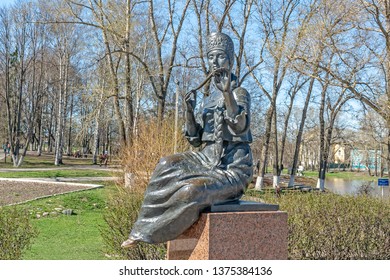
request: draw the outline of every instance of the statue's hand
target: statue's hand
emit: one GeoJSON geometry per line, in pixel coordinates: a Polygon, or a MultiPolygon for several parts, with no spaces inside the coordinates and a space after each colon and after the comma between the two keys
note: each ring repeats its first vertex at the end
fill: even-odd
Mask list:
{"type": "Polygon", "coordinates": [[[196,92],[195,90],[191,90],[185,94],[185,102],[186,112],[185,116],[186,132],[189,136],[193,136],[197,134],[196,119],[195,121],[194,109],[196,105],[196,101],[195,96],[196,92]]]}
{"type": "Polygon", "coordinates": [[[196,101],[195,96],[196,92],[195,90],[191,90],[185,94],[185,100],[186,110],[189,112],[193,112],[196,105],[196,101]]]}
{"type": "Polygon", "coordinates": [[[229,93],[231,89],[231,76],[229,71],[225,69],[224,70],[220,72],[215,74],[214,78],[215,84],[218,89],[224,93],[229,93]]]}

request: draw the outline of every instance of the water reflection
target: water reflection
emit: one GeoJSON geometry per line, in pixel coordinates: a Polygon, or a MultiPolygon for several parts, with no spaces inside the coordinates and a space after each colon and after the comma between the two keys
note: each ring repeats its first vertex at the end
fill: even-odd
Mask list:
{"type": "MultiPolygon", "coordinates": [[[[338,178],[327,178],[325,181],[325,188],[335,193],[343,195],[347,194],[352,195],[358,194],[360,189],[362,185],[366,184],[370,184],[370,194],[377,197],[382,197],[382,187],[377,186],[377,179],[369,181],[363,180],[346,179],[338,178]]],[[[389,187],[385,187],[383,190],[384,197],[390,197],[389,187]]]]}

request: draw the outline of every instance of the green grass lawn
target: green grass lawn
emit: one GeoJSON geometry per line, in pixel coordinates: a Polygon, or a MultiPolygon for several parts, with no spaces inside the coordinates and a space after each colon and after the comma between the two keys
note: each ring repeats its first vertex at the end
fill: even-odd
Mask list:
{"type": "Polygon", "coordinates": [[[103,248],[103,240],[100,234],[99,228],[105,225],[102,216],[102,211],[87,211],[76,215],[68,216],[63,215],[55,218],[42,218],[33,222],[33,224],[38,229],[39,234],[29,250],[23,255],[23,259],[28,260],[98,260],[105,259],[103,248]]]}
{"type": "MultiPolygon", "coordinates": [[[[36,168],[49,167],[55,170],[16,171],[8,172],[0,172],[0,177],[7,178],[40,178],[71,177],[92,177],[94,182],[104,185],[104,188],[59,195],[33,201],[17,206],[26,210],[31,217],[33,226],[37,228],[39,234],[33,241],[31,247],[24,252],[23,259],[30,260],[95,260],[106,259],[104,251],[103,239],[100,233],[101,229],[107,226],[103,217],[106,206],[106,200],[111,190],[115,188],[114,184],[110,182],[99,182],[99,177],[108,177],[118,175],[109,169],[102,168],[97,170],[87,169],[77,169],[77,166],[84,166],[91,165],[91,159],[84,159],[64,158],[65,166],[74,166],[74,169],[55,169],[53,155],[44,155],[40,157],[29,155],[26,158],[21,168],[36,168]],[[62,214],[64,209],[72,209],[75,214],[69,216],[62,214]]],[[[7,158],[7,163],[1,162],[0,168],[13,168],[9,158],[7,158]]]]}
{"type": "MultiPolygon", "coordinates": [[[[376,177],[370,176],[369,176],[367,172],[355,172],[345,171],[342,171],[338,172],[332,172],[326,173],[326,178],[341,178],[346,179],[365,180],[371,180],[376,177]]],[[[318,171],[305,171],[304,174],[305,176],[310,177],[317,178],[318,176],[318,171]]]]}
{"type": "Polygon", "coordinates": [[[109,177],[115,175],[115,173],[108,169],[97,170],[79,169],[64,169],[62,170],[48,170],[24,171],[20,171],[0,172],[0,177],[3,178],[46,178],[67,177],[109,177]]]}
{"type": "MultiPolygon", "coordinates": [[[[54,154],[44,153],[40,156],[32,154],[27,154],[20,168],[42,168],[49,167],[54,168],[62,166],[54,166],[54,154]]],[[[83,166],[92,165],[92,155],[87,158],[76,158],[69,156],[63,155],[63,166],[83,166]]],[[[8,156],[5,161],[4,159],[0,161],[0,168],[12,168],[13,166],[12,162],[10,157],[8,156]]],[[[116,164],[118,160],[112,158],[109,164],[116,164]]]]}
{"type": "MultiPolygon", "coordinates": [[[[371,175],[370,177],[366,171],[356,172],[357,171],[350,172],[352,171],[333,170],[329,170],[331,171],[326,173],[326,177],[331,178],[340,178],[349,179],[364,180],[368,180],[373,178],[371,175]]],[[[318,176],[318,170],[313,171],[309,170],[305,170],[304,172],[304,176],[309,177],[317,178],[318,176]]],[[[282,174],[289,175],[287,169],[284,169],[282,173],[282,174]]],[[[272,168],[267,169],[271,172],[272,172],[272,168]]]]}
{"type": "Polygon", "coordinates": [[[31,216],[33,225],[39,230],[38,237],[34,239],[31,247],[23,253],[23,259],[30,260],[95,260],[106,259],[104,251],[104,247],[103,240],[100,233],[101,228],[106,226],[103,216],[104,209],[106,208],[106,199],[110,192],[115,186],[106,183],[104,188],[61,195],[34,201],[18,206],[28,210],[31,216]],[[75,214],[70,216],[59,214],[57,216],[49,214],[48,216],[37,219],[37,214],[42,216],[44,212],[53,212],[55,208],[68,209],[72,209],[75,214]]]}
{"type": "MultiPolygon", "coordinates": [[[[22,164],[22,167],[28,168],[33,167],[31,168],[38,167],[55,167],[54,162],[54,155],[52,154],[42,154],[41,156],[37,156],[33,154],[27,154],[22,164]]],[[[92,162],[91,158],[76,158],[65,156],[63,158],[63,163],[66,165],[85,165],[92,164],[92,162]]],[[[6,163],[4,159],[0,162],[0,167],[5,168],[11,168],[13,165],[11,161],[11,158],[8,156],[6,160],[6,163]]]]}

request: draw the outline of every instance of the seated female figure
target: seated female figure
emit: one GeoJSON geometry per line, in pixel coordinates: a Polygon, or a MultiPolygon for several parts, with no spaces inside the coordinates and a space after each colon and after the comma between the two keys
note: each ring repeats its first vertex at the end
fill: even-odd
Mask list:
{"type": "Polygon", "coordinates": [[[134,246],[137,242],[158,243],[174,239],[196,222],[201,212],[212,205],[239,199],[252,178],[252,156],[249,144],[252,140],[250,129],[250,95],[244,88],[236,87],[235,78],[231,73],[234,59],[234,49],[232,39],[223,33],[214,33],[209,36],[207,46],[207,57],[216,90],[204,99],[196,118],[195,113],[195,91],[191,91],[185,95],[186,113],[185,134],[189,142],[196,147],[202,147],[200,151],[189,151],[162,158],[156,167],[148,185],[138,219],[135,223],[128,239],[121,245],[125,247],[134,246]]]}

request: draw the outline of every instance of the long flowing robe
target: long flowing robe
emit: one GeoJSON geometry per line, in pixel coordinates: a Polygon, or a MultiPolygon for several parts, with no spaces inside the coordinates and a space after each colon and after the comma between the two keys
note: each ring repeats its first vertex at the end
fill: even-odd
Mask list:
{"type": "Polygon", "coordinates": [[[201,108],[201,112],[196,125],[198,132],[194,135],[189,135],[186,131],[186,136],[190,143],[195,146],[204,145],[200,152],[189,151],[165,157],[160,160],[153,173],[145,193],[145,198],[138,217],[130,234],[130,239],[151,243],[159,243],[174,239],[196,222],[199,217],[200,213],[212,205],[237,200],[241,197],[246,187],[252,179],[253,172],[252,163],[252,154],[249,144],[252,140],[250,129],[250,96],[244,88],[236,88],[232,93],[239,106],[239,114],[233,119],[228,116],[224,107],[222,94],[217,92],[206,98],[201,108]],[[236,126],[240,119],[245,118],[245,128],[238,131],[236,126]]]}

